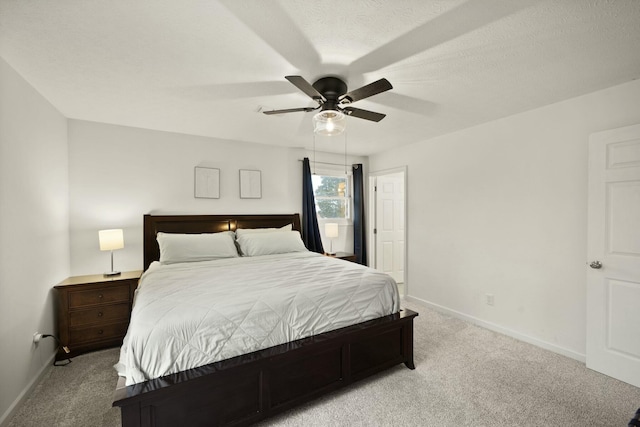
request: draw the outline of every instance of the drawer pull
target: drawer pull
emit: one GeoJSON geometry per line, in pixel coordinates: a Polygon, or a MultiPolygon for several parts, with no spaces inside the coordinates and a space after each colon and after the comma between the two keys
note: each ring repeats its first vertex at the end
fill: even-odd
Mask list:
{"type": "Polygon", "coordinates": [[[101,312],[98,312],[97,316],[100,317],[104,316],[103,315],[103,312],[99,311],[101,312]]]}
{"type": "Polygon", "coordinates": [[[103,294],[98,294],[98,298],[101,299],[103,298],[103,294]]]}
{"type": "Polygon", "coordinates": [[[104,332],[101,328],[98,332],[99,335],[102,335],[104,332]]]}

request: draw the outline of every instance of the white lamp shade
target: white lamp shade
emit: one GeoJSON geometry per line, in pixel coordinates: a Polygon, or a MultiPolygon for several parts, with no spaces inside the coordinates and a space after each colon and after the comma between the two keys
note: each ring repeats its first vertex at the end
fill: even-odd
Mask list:
{"type": "Polygon", "coordinates": [[[120,249],[124,247],[123,230],[121,229],[111,229],[107,230],[99,230],[99,238],[100,250],[103,251],[120,249]]]}
{"type": "Polygon", "coordinates": [[[338,229],[338,224],[336,223],[326,223],[325,226],[325,236],[328,238],[336,238],[339,236],[338,229]]]}

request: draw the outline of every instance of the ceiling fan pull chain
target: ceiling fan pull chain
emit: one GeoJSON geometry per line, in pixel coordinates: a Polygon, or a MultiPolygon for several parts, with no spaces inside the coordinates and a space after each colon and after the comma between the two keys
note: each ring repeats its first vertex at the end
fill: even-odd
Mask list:
{"type": "Polygon", "coordinates": [[[345,175],[347,175],[347,132],[345,129],[344,136],[344,145],[345,149],[344,154],[344,159],[345,175]]]}

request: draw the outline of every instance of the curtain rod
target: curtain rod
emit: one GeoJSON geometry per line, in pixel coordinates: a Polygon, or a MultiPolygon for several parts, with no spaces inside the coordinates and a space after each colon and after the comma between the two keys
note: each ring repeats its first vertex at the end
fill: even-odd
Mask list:
{"type": "MultiPolygon", "coordinates": [[[[310,160],[310,163],[321,164],[339,166],[345,166],[345,163],[339,163],[341,164],[336,163],[322,162],[318,161],[314,161],[310,160]]],[[[299,162],[303,162],[305,160],[301,159],[298,159],[299,162]]]]}

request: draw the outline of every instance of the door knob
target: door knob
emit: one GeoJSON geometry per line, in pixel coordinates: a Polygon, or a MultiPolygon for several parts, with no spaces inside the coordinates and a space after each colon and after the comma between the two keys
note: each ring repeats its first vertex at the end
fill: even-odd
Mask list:
{"type": "Polygon", "coordinates": [[[590,263],[589,266],[594,269],[598,269],[602,268],[602,263],[596,260],[590,263]]]}

